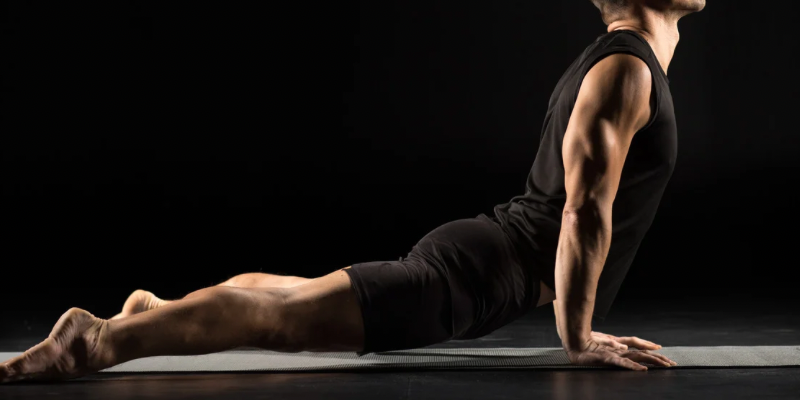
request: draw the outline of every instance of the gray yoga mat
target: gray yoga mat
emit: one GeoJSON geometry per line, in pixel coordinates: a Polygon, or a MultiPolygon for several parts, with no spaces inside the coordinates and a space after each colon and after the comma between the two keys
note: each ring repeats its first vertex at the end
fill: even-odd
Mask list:
{"type": "MultiPolygon", "coordinates": [[[[281,353],[257,350],[237,350],[198,356],[163,356],[146,358],[130,361],[102,371],[109,373],[152,372],[237,372],[256,371],[271,372],[400,369],[410,370],[431,369],[512,369],[561,368],[586,368],[571,366],[564,351],[559,348],[492,348],[486,349],[462,348],[458,349],[420,349],[371,354],[360,357],[353,353],[281,353]]],[[[658,351],[678,363],[677,368],[775,367],[800,366],[800,346],[759,346],[751,347],[724,346],[720,347],[667,347],[658,351]]],[[[20,353],[0,353],[0,360],[6,360],[20,353]]]]}

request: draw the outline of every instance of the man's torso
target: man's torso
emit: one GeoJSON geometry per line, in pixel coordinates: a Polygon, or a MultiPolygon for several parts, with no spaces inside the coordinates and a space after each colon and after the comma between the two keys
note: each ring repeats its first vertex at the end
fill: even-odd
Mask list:
{"type": "MultiPolygon", "coordinates": [[[[509,202],[495,207],[495,216],[511,238],[522,260],[530,266],[548,289],[554,288],[555,259],[563,210],[566,199],[561,145],[583,78],[594,65],[608,55],[618,53],[632,54],[643,60],[650,68],[653,79],[651,118],[647,125],[635,135],[628,152],[613,207],[611,247],[598,285],[595,316],[604,318],[629,268],[641,241],[652,222],[662,195],[671,176],[677,155],[677,129],[668,79],[648,43],[640,36],[630,31],[614,31],[598,38],[574,61],[559,81],[550,99],[536,157],[527,181],[525,194],[514,198],[509,202]]],[[[543,290],[541,302],[554,295],[553,290],[543,290]]]]}

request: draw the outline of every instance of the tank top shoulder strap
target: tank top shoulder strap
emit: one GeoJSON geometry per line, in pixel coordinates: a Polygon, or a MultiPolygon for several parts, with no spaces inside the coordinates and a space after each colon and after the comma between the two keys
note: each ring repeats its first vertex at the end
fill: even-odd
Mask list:
{"type": "MultiPolygon", "coordinates": [[[[585,52],[578,71],[580,83],[592,67],[610,55],[620,53],[633,55],[645,62],[651,71],[652,79],[652,93],[653,105],[650,119],[642,130],[647,129],[656,119],[661,102],[661,82],[665,77],[651,48],[644,38],[632,31],[624,30],[610,32],[600,37],[585,52]]],[[[573,105],[577,98],[581,84],[577,84],[573,97],[573,105]]]]}

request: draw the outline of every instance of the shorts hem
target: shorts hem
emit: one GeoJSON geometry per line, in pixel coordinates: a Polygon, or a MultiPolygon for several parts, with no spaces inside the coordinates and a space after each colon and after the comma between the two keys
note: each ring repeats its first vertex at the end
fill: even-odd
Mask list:
{"type": "Polygon", "coordinates": [[[357,351],[356,353],[359,357],[371,353],[368,347],[367,343],[369,335],[368,328],[369,325],[366,319],[366,305],[363,297],[364,297],[361,280],[360,276],[356,270],[351,266],[348,268],[343,269],[348,275],[350,279],[352,289],[356,296],[359,306],[362,319],[364,347],[362,351],[357,351]]]}

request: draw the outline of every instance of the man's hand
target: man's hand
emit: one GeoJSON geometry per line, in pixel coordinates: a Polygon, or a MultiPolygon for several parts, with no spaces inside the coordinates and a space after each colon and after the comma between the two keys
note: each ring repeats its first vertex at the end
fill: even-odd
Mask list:
{"type": "MultiPolygon", "coordinates": [[[[587,366],[615,366],[640,371],[645,371],[649,368],[639,363],[646,363],[659,366],[670,367],[678,364],[660,354],[650,352],[649,350],[629,350],[618,346],[628,346],[614,339],[609,335],[598,333],[598,336],[603,335],[603,340],[618,347],[613,347],[601,344],[592,339],[586,342],[580,350],[566,351],[570,360],[574,365],[587,366]]],[[[652,343],[636,338],[617,338],[629,343],[644,346],[651,346],[661,347],[652,343]]]]}
{"type": "Polygon", "coordinates": [[[630,347],[640,350],[657,350],[662,348],[662,346],[652,342],[636,337],[617,337],[615,336],[593,331],[591,335],[592,340],[597,344],[616,349],[626,350],[630,347]]]}
{"type": "MultiPolygon", "coordinates": [[[[639,337],[618,337],[600,332],[591,331],[591,339],[598,344],[617,349],[621,349],[625,350],[631,347],[641,350],[657,350],[662,348],[662,346],[653,342],[638,338],[639,337]]],[[[556,329],[560,340],[562,338],[558,321],[558,313],[554,312],[556,323],[556,329]]],[[[557,299],[552,302],[554,306],[554,311],[558,301],[557,299]]]]}

